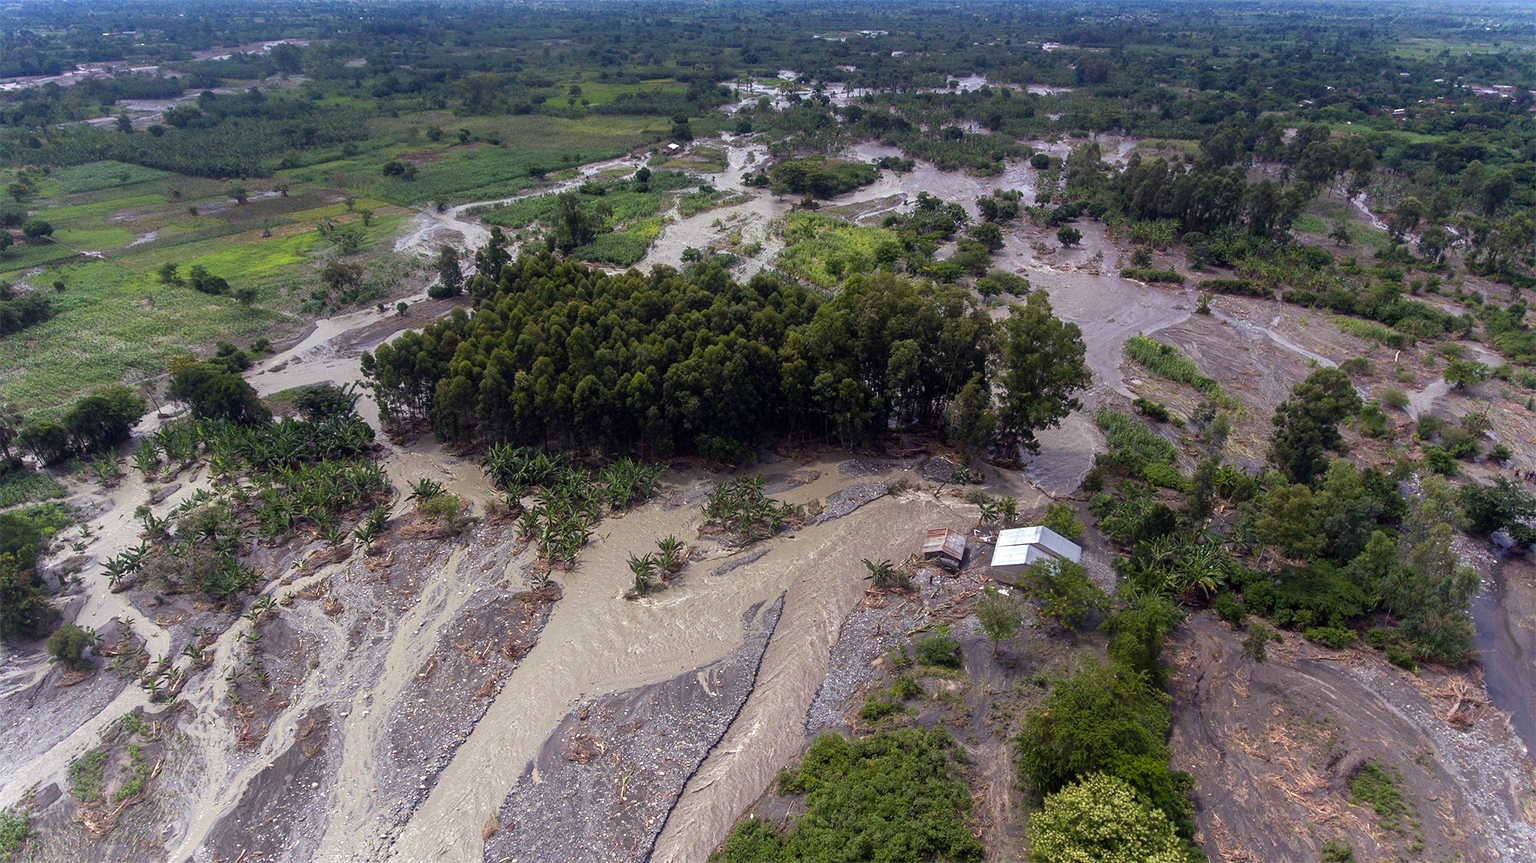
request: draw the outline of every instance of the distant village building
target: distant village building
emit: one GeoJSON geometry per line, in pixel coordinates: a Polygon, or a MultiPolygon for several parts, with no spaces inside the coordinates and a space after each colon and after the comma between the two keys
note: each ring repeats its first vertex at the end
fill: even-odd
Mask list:
{"type": "Polygon", "coordinates": [[[951,571],[957,571],[962,566],[967,548],[967,537],[960,532],[945,528],[928,530],[922,549],[922,557],[926,560],[935,562],[942,567],[951,571]]]}
{"type": "Polygon", "coordinates": [[[991,576],[997,580],[1012,583],[1031,565],[1041,561],[1064,560],[1074,563],[1080,563],[1082,552],[1081,547],[1044,526],[1002,530],[998,535],[991,562],[991,576]]]}

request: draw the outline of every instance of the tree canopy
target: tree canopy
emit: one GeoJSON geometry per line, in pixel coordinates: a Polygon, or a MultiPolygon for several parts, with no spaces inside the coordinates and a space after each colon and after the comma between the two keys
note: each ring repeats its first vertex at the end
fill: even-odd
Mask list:
{"type": "Polygon", "coordinates": [[[963,429],[951,425],[952,405],[970,383],[969,412],[999,417],[1003,444],[1031,445],[1034,433],[1077,407],[1072,394],[1088,382],[1079,330],[1054,318],[1046,294],[1038,291],[999,325],[962,288],[900,278],[885,272],[850,278],[840,293],[826,300],[798,285],[763,274],[739,284],[711,262],[698,264],[684,274],[667,267],[610,275],[545,254],[503,263],[489,247],[476,256],[482,273],[474,279],[475,316],[460,312],[364,355],[363,365],[387,423],[429,421],[440,436],[673,453],[754,444],[763,433],[827,437],[849,444],[867,441],[896,424],[962,434],[976,447],[991,443],[974,416],[963,429]],[[990,385],[995,368],[1001,399],[994,408],[990,385]]]}

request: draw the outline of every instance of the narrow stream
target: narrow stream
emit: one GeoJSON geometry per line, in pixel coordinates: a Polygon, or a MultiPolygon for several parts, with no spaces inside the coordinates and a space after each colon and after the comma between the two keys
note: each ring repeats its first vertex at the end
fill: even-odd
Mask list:
{"type": "Polygon", "coordinates": [[[1496,563],[1484,588],[1473,600],[1471,612],[1476,629],[1473,644],[1484,671],[1484,682],[1491,704],[1509,715],[1512,726],[1530,752],[1536,752],[1536,649],[1536,569],[1526,558],[1504,557],[1496,563]]]}

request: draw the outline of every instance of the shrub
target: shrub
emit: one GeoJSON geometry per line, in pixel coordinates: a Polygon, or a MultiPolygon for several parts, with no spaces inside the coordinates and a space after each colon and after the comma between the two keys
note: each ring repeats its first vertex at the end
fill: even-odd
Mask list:
{"type": "Polygon", "coordinates": [[[904,714],[908,711],[902,704],[879,694],[871,694],[866,700],[859,712],[860,720],[868,724],[873,725],[890,716],[900,714],[904,714]]]}
{"type": "Polygon", "coordinates": [[[1302,634],[1307,640],[1322,644],[1333,649],[1339,649],[1349,646],[1358,642],[1358,636],[1355,631],[1344,627],[1314,627],[1304,629],[1302,634]]]}
{"type": "Polygon", "coordinates": [[[732,833],[711,863],[762,863],[847,860],[851,849],[858,849],[862,860],[902,860],[981,861],[985,849],[970,833],[965,820],[973,803],[956,770],[962,754],[948,733],[941,730],[908,728],[878,732],[860,741],[832,733],[816,738],[797,770],[779,774],[778,792],[805,795],[805,814],[783,835],[770,825],[755,819],[742,823],[732,833]]]}
{"type": "Polygon", "coordinates": [[[1070,632],[1076,632],[1084,626],[1093,614],[1102,612],[1108,605],[1108,596],[1096,586],[1081,565],[1064,560],[1038,561],[1027,568],[1021,582],[1031,599],[1039,604],[1038,613],[1041,619],[1058,625],[1070,632]]]}
{"type": "Polygon", "coordinates": [[[1372,374],[1372,366],[1368,359],[1364,357],[1352,357],[1341,362],[1339,367],[1351,376],[1362,376],[1372,374]]]}
{"type": "Polygon", "coordinates": [[[1375,403],[1367,403],[1362,407],[1359,417],[1359,431],[1363,436],[1376,439],[1384,439],[1390,437],[1392,430],[1392,425],[1381,406],[1375,403]]]}
{"type": "Polygon", "coordinates": [[[1142,675],[1117,664],[1103,665],[1088,659],[1071,678],[1056,682],[1049,697],[1029,712],[1013,746],[1020,777],[1037,797],[1048,797],[1079,777],[1096,771],[1118,776],[1160,809],[1172,824],[1185,823],[1190,834],[1193,828],[1187,794],[1193,783],[1189,774],[1166,770],[1169,697],[1147,685],[1142,675]]]}
{"type": "Polygon", "coordinates": [[[1217,595],[1213,603],[1213,608],[1219,619],[1237,628],[1243,627],[1246,621],[1246,613],[1240,599],[1228,592],[1224,592],[1217,595]]]}
{"type": "Polygon", "coordinates": [[[32,834],[30,815],[24,811],[15,811],[9,808],[2,808],[0,812],[0,861],[10,862],[23,850],[32,834]]]}
{"type": "Polygon", "coordinates": [[[916,658],[919,664],[958,669],[962,667],[963,659],[960,643],[950,633],[948,627],[941,624],[935,627],[932,632],[916,640],[913,645],[916,658]]]}
{"type": "Polygon", "coordinates": [[[1185,280],[1184,276],[1176,271],[1159,269],[1131,268],[1123,268],[1120,273],[1121,277],[1151,283],[1163,283],[1182,284],[1185,280]]]}
{"type": "Polygon", "coordinates": [[[1320,863],[1355,863],[1356,860],[1352,846],[1343,840],[1335,839],[1326,841],[1320,851],[1320,863]]]}
{"type": "Polygon", "coordinates": [[[188,403],[195,418],[202,419],[221,419],[242,425],[259,425],[267,423],[271,417],[270,411],[248,382],[224,365],[211,361],[185,365],[173,373],[168,393],[170,398],[188,403]]]}
{"type": "Polygon", "coordinates": [[[1412,814],[1398,785],[1402,779],[1390,767],[1386,767],[1375,761],[1367,761],[1359,767],[1350,781],[1351,801],[1358,805],[1369,805],[1374,809],[1382,828],[1389,830],[1397,829],[1399,819],[1412,814]]]}
{"type": "Polygon", "coordinates": [[[1083,523],[1076,518],[1076,510],[1069,505],[1052,503],[1046,506],[1043,525],[1054,532],[1067,539],[1074,540],[1080,536],[1084,528],[1083,523]]]}
{"type": "Polygon", "coordinates": [[[995,588],[988,586],[977,599],[975,612],[986,636],[994,644],[994,656],[998,643],[1012,638],[1022,621],[1022,615],[1016,603],[1004,596],[995,588]]]}
{"type": "Polygon", "coordinates": [[[1249,629],[1249,633],[1242,643],[1244,657],[1260,664],[1267,660],[1267,644],[1271,641],[1281,641],[1281,636],[1264,626],[1256,625],[1249,629]]]}
{"type": "Polygon", "coordinates": [[[1382,391],[1381,398],[1382,403],[1393,408],[1401,410],[1407,407],[1410,402],[1409,396],[1405,392],[1393,388],[1389,388],[1382,391]]]}
{"type": "Polygon", "coordinates": [[[1166,465],[1171,467],[1178,457],[1178,450],[1173,444],[1131,415],[1105,408],[1097,414],[1096,424],[1105,431],[1109,452],[1105,458],[1108,464],[1119,467],[1134,476],[1141,476],[1150,465],[1166,465]]]}
{"type": "Polygon", "coordinates": [[[45,646],[46,652],[56,660],[78,671],[86,670],[94,667],[94,662],[84,656],[84,651],[93,645],[96,639],[95,634],[72,623],[67,623],[55,630],[47,639],[45,646]]]}
{"type": "Polygon", "coordinates": [[[42,529],[29,520],[13,512],[0,514],[0,638],[19,640],[35,639],[43,636],[58,616],[58,611],[48,602],[46,592],[36,570],[36,560],[43,541],[42,529]]]}
{"type": "Polygon", "coordinates": [[[1269,297],[1269,290],[1249,280],[1237,279],[1216,278],[1201,281],[1198,288],[1202,291],[1254,297],[1266,299],[1269,297]]]}
{"type": "Polygon", "coordinates": [[[450,493],[443,493],[433,496],[418,500],[417,509],[424,518],[441,523],[451,522],[457,519],[464,511],[465,503],[458,495],[450,493]]]}
{"type": "Polygon", "coordinates": [[[921,698],[926,694],[921,685],[910,674],[902,674],[894,681],[890,691],[892,697],[903,700],[921,698]]]}
{"type": "Polygon", "coordinates": [[[1184,846],[1166,815],[1138,798],[1136,791],[1126,781],[1100,773],[1091,773],[1045,798],[1041,811],[1031,816],[1028,827],[1032,862],[1041,863],[1185,863],[1184,846]]]}
{"type": "Polygon", "coordinates": [[[1170,415],[1168,409],[1160,403],[1139,397],[1133,401],[1133,407],[1143,415],[1158,422],[1168,422],[1170,415]]]}

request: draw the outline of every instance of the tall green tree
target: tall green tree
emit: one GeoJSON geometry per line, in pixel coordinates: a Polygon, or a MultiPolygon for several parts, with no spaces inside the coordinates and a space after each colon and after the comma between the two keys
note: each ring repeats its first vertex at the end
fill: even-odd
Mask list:
{"type": "Polygon", "coordinates": [[[1009,316],[1000,324],[996,344],[1001,395],[997,411],[998,430],[1004,445],[1035,453],[1040,450],[1035,432],[1055,426],[1067,415],[1082,406],[1074,395],[1091,384],[1092,375],[1085,362],[1086,351],[1079,326],[1055,318],[1046,291],[1037,290],[1030,294],[1024,305],[1011,304],[1009,316]]]}
{"type": "Polygon", "coordinates": [[[1363,401],[1344,372],[1336,367],[1316,370],[1293,389],[1292,396],[1277,406],[1273,419],[1270,459],[1295,483],[1309,483],[1324,465],[1326,451],[1346,454],[1348,450],[1337,424],[1362,410],[1363,401]]]}

